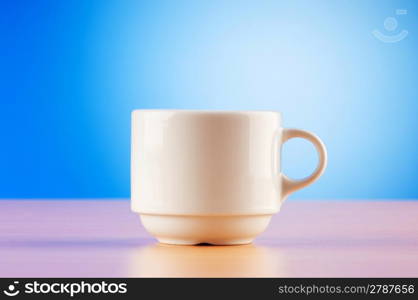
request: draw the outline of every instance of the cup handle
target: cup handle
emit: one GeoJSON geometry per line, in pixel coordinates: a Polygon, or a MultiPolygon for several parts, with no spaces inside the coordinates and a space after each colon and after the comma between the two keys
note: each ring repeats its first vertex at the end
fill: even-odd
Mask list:
{"type": "Polygon", "coordinates": [[[280,177],[282,190],[282,195],[281,202],[291,193],[295,191],[303,188],[309,185],[315,181],[321,176],[325,169],[327,164],[327,152],[325,146],[321,140],[314,134],[307,131],[296,129],[283,129],[281,145],[290,139],[295,138],[303,138],[311,142],[315,147],[318,153],[319,157],[319,161],[317,166],[314,172],[309,176],[305,178],[298,180],[291,179],[282,173],[280,177]]]}

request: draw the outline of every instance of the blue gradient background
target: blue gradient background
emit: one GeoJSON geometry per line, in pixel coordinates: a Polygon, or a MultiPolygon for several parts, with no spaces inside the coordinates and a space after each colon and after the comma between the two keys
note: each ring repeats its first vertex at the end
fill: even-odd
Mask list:
{"type": "MultiPolygon", "coordinates": [[[[416,1],[104,1],[2,1],[0,5],[1,64],[1,112],[0,198],[62,198],[129,197],[130,111],[135,108],[254,109],[280,110],[284,117],[284,126],[302,128],[318,133],[328,147],[329,163],[327,171],[317,183],[293,195],[294,198],[313,199],[418,198],[418,33],[418,5],[416,1]],[[370,33],[374,28],[384,32],[383,20],[392,15],[400,22],[396,33],[405,28],[410,35],[400,43],[388,44],[378,40],[370,33]],[[395,9],[408,9],[408,15],[396,16],[395,9]]],[[[284,170],[292,177],[306,176],[315,166],[316,154],[307,142],[295,140],[287,144],[283,151],[284,170]]]]}

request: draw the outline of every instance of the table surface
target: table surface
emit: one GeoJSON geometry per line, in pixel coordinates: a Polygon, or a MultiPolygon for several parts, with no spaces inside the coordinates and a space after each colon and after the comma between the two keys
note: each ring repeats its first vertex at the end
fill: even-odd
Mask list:
{"type": "Polygon", "coordinates": [[[43,201],[1,201],[0,202],[0,277],[418,277],[418,202],[408,201],[317,201],[313,202],[289,201],[283,205],[281,212],[274,216],[269,228],[252,244],[240,246],[174,246],[158,244],[142,227],[138,216],[130,211],[129,202],[124,200],[56,201],[49,200],[43,201]]]}

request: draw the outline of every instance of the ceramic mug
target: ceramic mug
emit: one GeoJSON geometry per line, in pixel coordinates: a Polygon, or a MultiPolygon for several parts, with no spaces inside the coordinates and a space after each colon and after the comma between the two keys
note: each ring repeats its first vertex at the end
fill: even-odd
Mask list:
{"type": "Polygon", "coordinates": [[[162,243],[175,244],[192,244],[207,243],[219,245],[245,244],[250,242],[267,227],[273,214],[277,213],[285,198],[291,193],[312,183],[323,173],[327,161],[326,148],[320,139],[313,134],[303,130],[281,128],[281,113],[266,111],[203,111],[181,110],[135,110],[132,114],[131,201],[131,209],[139,214],[144,228],[162,243]],[[314,145],[319,155],[319,162],[315,171],[307,178],[300,180],[292,180],[280,172],[280,150],[283,143],[292,138],[305,138],[314,145]]]}

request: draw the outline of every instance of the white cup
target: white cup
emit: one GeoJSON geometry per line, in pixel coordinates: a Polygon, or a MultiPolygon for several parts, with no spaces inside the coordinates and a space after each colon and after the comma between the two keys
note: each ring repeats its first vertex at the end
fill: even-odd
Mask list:
{"type": "Polygon", "coordinates": [[[175,244],[192,244],[207,243],[221,245],[244,244],[249,243],[268,226],[272,215],[278,212],[287,195],[312,183],[324,172],[327,159],[325,146],[317,136],[306,131],[295,129],[282,129],[281,124],[281,116],[279,112],[259,111],[200,111],[178,110],[135,110],[132,114],[131,208],[135,212],[139,214],[144,227],[162,243],[175,244]],[[319,155],[319,163],[313,174],[303,180],[292,180],[280,172],[280,150],[283,143],[296,137],[308,139],[316,148],[319,155]]]}

